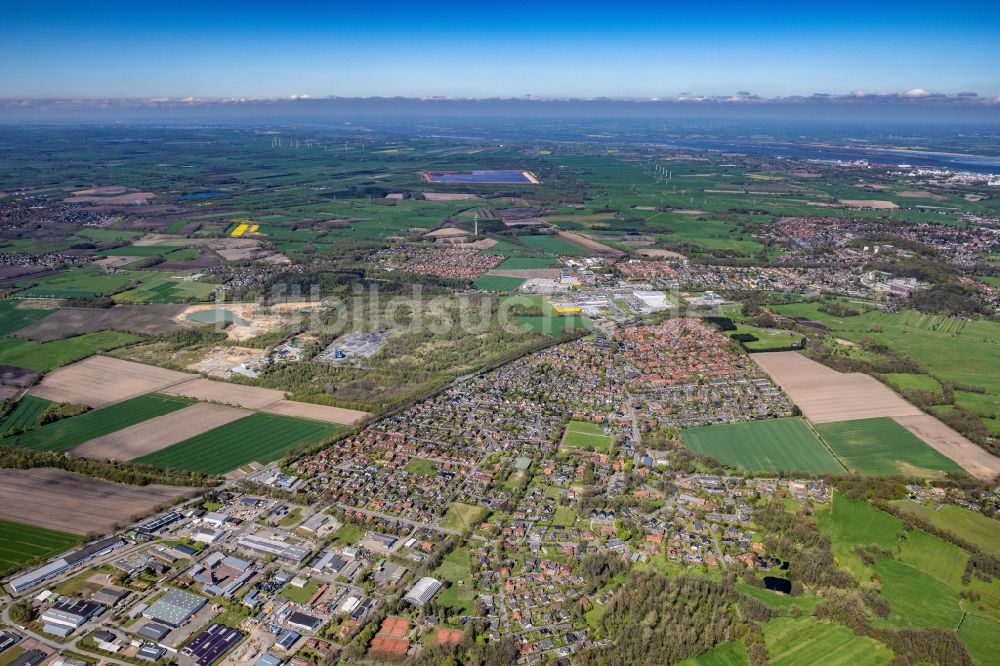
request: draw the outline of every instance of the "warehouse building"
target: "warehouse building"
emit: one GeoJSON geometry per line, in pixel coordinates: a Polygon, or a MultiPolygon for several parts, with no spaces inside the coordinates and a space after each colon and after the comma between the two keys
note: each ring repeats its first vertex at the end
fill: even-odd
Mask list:
{"type": "Polygon", "coordinates": [[[205,606],[208,600],[198,595],[175,588],[170,590],[163,596],[143,611],[143,616],[154,621],[174,627],[178,627],[205,606]]]}

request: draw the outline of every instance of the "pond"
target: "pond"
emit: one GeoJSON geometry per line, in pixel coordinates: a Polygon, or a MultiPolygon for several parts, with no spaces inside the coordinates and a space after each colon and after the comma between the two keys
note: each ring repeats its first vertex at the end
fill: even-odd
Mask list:
{"type": "Polygon", "coordinates": [[[766,589],[786,594],[790,594],[792,585],[789,579],[770,576],[766,576],[763,580],[766,589]]]}
{"type": "Polygon", "coordinates": [[[208,324],[235,323],[241,325],[246,325],[249,323],[230,310],[222,308],[196,311],[188,314],[187,319],[197,323],[208,324]]]}
{"type": "Polygon", "coordinates": [[[515,170],[477,170],[468,172],[429,172],[427,176],[430,182],[439,183],[469,183],[492,184],[533,184],[533,180],[525,171],[515,170]]]}
{"type": "Polygon", "coordinates": [[[221,196],[225,193],[213,191],[204,191],[206,192],[187,193],[179,196],[179,200],[195,200],[212,198],[221,196]]]}

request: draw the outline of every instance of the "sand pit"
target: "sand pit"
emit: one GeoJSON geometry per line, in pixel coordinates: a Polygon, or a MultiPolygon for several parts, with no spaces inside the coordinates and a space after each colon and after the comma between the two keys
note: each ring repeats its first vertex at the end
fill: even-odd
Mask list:
{"type": "Polygon", "coordinates": [[[84,404],[97,408],[134,397],[159,390],[190,379],[192,375],[135,362],[126,361],[103,356],[95,356],[56,370],[46,376],[39,385],[31,389],[30,394],[52,401],[84,404]]]}
{"type": "Polygon", "coordinates": [[[140,487],[114,483],[52,469],[15,470],[11,469],[0,469],[0,518],[21,522],[80,535],[105,534],[113,530],[116,524],[127,524],[173,503],[177,498],[191,496],[198,492],[197,488],[150,485],[140,487]]]}
{"type": "Polygon", "coordinates": [[[198,403],[172,413],[157,417],[89,441],[74,448],[72,454],[83,457],[124,461],[145,456],[182,441],[249,415],[251,411],[207,403],[198,403]]]}
{"type": "MultiPolygon", "coordinates": [[[[201,378],[197,378],[165,388],[161,392],[165,394],[187,397],[203,401],[221,403],[249,409],[261,409],[269,406],[285,398],[284,391],[233,384],[201,378]]],[[[187,379],[192,375],[182,375],[187,379]]]]}
{"type": "Polygon", "coordinates": [[[921,414],[912,416],[898,416],[893,418],[908,430],[925,442],[960,465],[976,477],[986,480],[992,479],[1000,473],[1000,460],[931,415],[921,414]]]}
{"type": "Polygon", "coordinates": [[[920,410],[904,400],[887,387],[868,375],[857,373],[839,373],[796,352],[753,353],[751,356],[781,387],[802,411],[804,416],[814,423],[821,423],[888,416],[912,416],[921,414],[920,410]]]}
{"type": "Polygon", "coordinates": [[[898,209],[900,207],[893,202],[885,200],[862,200],[842,199],[838,201],[842,205],[854,208],[866,208],[884,210],[898,209]]]}
{"type": "Polygon", "coordinates": [[[271,413],[323,421],[336,424],[355,425],[371,415],[366,412],[322,405],[282,400],[267,407],[263,411],[271,413]]]}
{"type": "Polygon", "coordinates": [[[191,314],[216,310],[224,310],[238,317],[224,329],[228,339],[236,341],[244,341],[272,331],[289,322],[289,317],[286,313],[288,309],[274,308],[271,314],[261,314],[261,308],[255,303],[210,303],[190,306],[177,313],[173,320],[180,324],[192,324],[191,314]]]}

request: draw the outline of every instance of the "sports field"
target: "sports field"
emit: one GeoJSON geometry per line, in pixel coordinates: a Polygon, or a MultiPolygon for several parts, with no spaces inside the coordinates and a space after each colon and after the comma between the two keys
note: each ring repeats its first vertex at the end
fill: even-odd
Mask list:
{"type": "Polygon", "coordinates": [[[824,666],[849,666],[885,664],[892,660],[893,653],[888,647],[869,638],[856,636],[844,625],[828,622],[822,622],[810,617],[793,618],[789,617],[779,617],[763,625],[765,641],[771,666],[814,666],[820,664],[824,666]]]}
{"type": "Polygon", "coordinates": [[[891,418],[881,417],[877,418],[818,424],[816,430],[839,458],[851,470],[873,475],[942,476],[946,472],[963,472],[962,468],[953,461],[929,446],[891,418]]]}
{"type": "Polygon", "coordinates": [[[735,465],[751,471],[802,471],[816,474],[844,472],[843,468],[813,433],[800,417],[787,418],[691,428],[682,431],[682,441],[688,449],[698,454],[712,457],[726,464],[735,465]]]}
{"type": "Polygon", "coordinates": [[[492,275],[484,275],[475,280],[472,284],[474,288],[486,291],[504,292],[513,291],[517,289],[527,280],[520,278],[492,275]]]}
{"type": "Polygon", "coordinates": [[[562,450],[579,449],[591,451],[606,452],[611,448],[612,440],[597,423],[570,420],[567,425],[560,446],[562,450]]]}
{"type": "Polygon", "coordinates": [[[14,429],[24,431],[35,427],[39,416],[52,404],[50,401],[32,396],[24,396],[0,423],[0,436],[14,429]]]}
{"type": "Polygon", "coordinates": [[[173,445],[137,460],[162,468],[174,468],[213,474],[222,474],[254,461],[265,463],[278,459],[290,450],[318,442],[333,435],[340,427],[332,424],[262,413],[256,413],[173,445]]]}
{"type": "Polygon", "coordinates": [[[154,417],[163,415],[192,405],[192,401],[182,398],[153,394],[149,394],[128,400],[38,428],[18,436],[0,440],[3,444],[48,451],[65,451],[85,442],[128,427],[154,417]]]}
{"type": "Polygon", "coordinates": [[[68,549],[80,541],[75,535],[39,527],[0,519],[0,575],[14,571],[36,558],[45,558],[68,549]]]}

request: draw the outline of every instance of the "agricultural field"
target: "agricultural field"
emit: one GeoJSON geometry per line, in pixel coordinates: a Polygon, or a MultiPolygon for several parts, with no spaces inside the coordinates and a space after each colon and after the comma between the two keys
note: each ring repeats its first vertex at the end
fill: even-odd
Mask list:
{"type": "Polygon", "coordinates": [[[551,235],[540,235],[538,236],[523,236],[518,239],[523,245],[531,249],[540,251],[550,255],[587,256],[590,252],[557,236],[551,235]]]}
{"type": "Polygon", "coordinates": [[[45,317],[56,310],[51,308],[24,308],[19,300],[7,299],[9,300],[0,300],[0,336],[9,336],[32,323],[45,317]]]}
{"type": "Polygon", "coordinates": [[[493,270],[526,270],[559,267],[559,263],[556,259],[549,257],[509,257],[500,264],[493,270]]]}
{"type": "Polygon", "coordinates": [[[944,504],[936,509],[908,500],[897,500],[892,504],[902,510],[929,522],[939,529],[952,532],[1000,558],[1000,522],[952,504],[944,504]]]}
{"type": "Polygon", "coordinates": [[[570,420],[567,425],[560,444],[560,450],[568,450],[579,449],[600,452],[608,452],[612,445],[612,438],[605,434],[602,428],[596,423],[570,420]]]}
{"type": "Polygon", "coordinates": [[[964,612],[960,609],[958,593],[943,583],[905,563],[889,559],[878,559],[874,568],[881,580],[881,593],[892,605],[892,612],[883,624],[898,627],[941,627],[956,630],[964,612]]]}
{"type": "Polygon", "coordinates": [[[33,560],[46,558],[66,550],[79,543],[79,537],[67,533],[11,521],[0,519],[0,575],[17,570],[33,560]]]}
{"type": "Polygon", "coordinates": [[[974,661],[977,666],[989,666],[995,662],[997,656],[1000,652],[1000,622],[968,613],[963,620],[958,630],[958,636],[967,647],[974,661]]]}
{"type": "Polygon", "coordinates": [[[115,294],[113,298],[117,303],[169,303],[207,301],[214,293],[217,285],[193,280],[175,279],[166,274],[148,272],[144,274],[135,288],[115,294]]]}
{"type": "Polygon", "coordinates": [[[141,341],[142,337],[136,335],[114,331],[100,331],[54,341],[41,343],[18,338],[0,337],[0,363],[42,371],[48,371],[97,353],[111,350],[141,341]]]}
{"type": "Polygon", "coordinates": [[[0,422],[0,437],[12,430],[25,431],[36,427],[39,416],[53,403],[47,400],[28,395],[25,395],[17,404],[0,422]]]}
{"type": "Polygon", "coordinates": [[[682,440],[686,448],[697,454],[709,456],[727,465],[735,465],[750,471],[802,471],[814,474],[835,473],[844,472],[843,468],[801,418],[783,418],[770,420],[707,426],[686,429],[681,432],[682,440]]]}
{"type": "Polygon", "coordinates": [[[166,395],[151,394],[134,398],[76,416],[49,424],[22,434],[0,440],[0,444],[49,451],[66,451],[86,442],[118,431],[146,420],[180,410],[192,404],[190,400],[166,395]]]}
{"type": "Polygon", "coordinates": [[[875,475],[894,475],[941,477],[948,472],[963,472],[962,467],[929,446],[891,418],[879,418],[818,424],[816,430],[838,458],[852,471],[875,475]]]}
{"type": "Polygon", "coordinates": [[[0,469],[0,519],[26,522],[37,526],[83,536],[108,534],[117,523],[123,525],[198,492],[198,488],[155,485],[135,486],[101,480],[55,469],[34,469],[28,470],[0,469]]]}
{"type": "Polygon", "coordinates": [[[483,275],[471,283],[473,287],[484,291],[505,292],[516,291],[527,280],[524,278],[510,277],[495,275],[483,275]]]}
{"type": "Polygon", "coordinates": [[[112,294],[122,290],[137,280],[133,275],[126,273],[116,273],[106,274],[96,268],[87,267],[68,269],[57,274],[38,278],[34,280],[28,279],[23,286],[27,287],[18,293],[18,297],[71,298],[92,297],[112,294]]]}
{"type": "Polygon", "coordinates": [[[888,647],[869,638],[856,636],[845,626],[835,623],[819,621],[811,617],[779,617],[764,624],[764,635],[770,662],[773,666],[851,666],[885,664],[892,659],[893,653],[888,647]]]}
{"type": "Polygon", "coordinates": [[[251,462],[267,463],[277,459],[294,449],[315,444],[335,434],[340,428],[336,425],[262,413],[256,413],[170,446],[150,455],[139,458],[140,462],[163,468],[174,468],[212,474],[223,474],[251,462]]]}
{"type": "Polygon", "coordinates": [[[151,365],[126,361],[103,356],[94,356],[46,375],[40,384],[31,390],[31,394],[53,401],[86,404],[96,408],[163,389],[177,383],[191,379],[194,375],[161,368],[151,365]]]}

